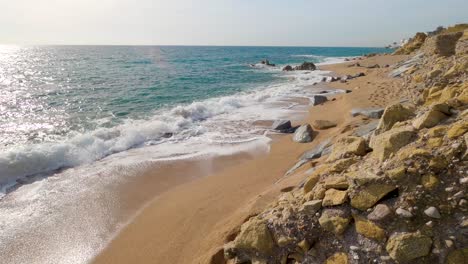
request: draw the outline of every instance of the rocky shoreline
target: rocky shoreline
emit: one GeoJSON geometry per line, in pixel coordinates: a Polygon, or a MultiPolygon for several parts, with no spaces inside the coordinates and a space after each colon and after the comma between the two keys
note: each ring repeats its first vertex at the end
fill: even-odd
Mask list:
{"type": "MultiPolygon", "coordinates": [[[[441,32],[428,38],[418,34],[394,54],[407,54],[411,56],[408,60],[391,66],[390,78],[402,78],[405,96],[401,101],[382,108],[353,109],[349,114],[353,116],[361,115],[367,120],[347,130],[330,142],[323,142],[313,149],[304,153],[287,175],[309,168],[302,183],[284,193],[274,202],[261,212],[247,219],[224,247],[224,256],[228,263],[451,263],[466,263],[468,256],[468,206],[466,189],[468,184],[468,76],[468,30],[463,29],[455,32],[441,32]]],[[[297,144],[314,140],[311,125],[305,123],[294,137],[297,144]]],[[[328,129],[337,125],[329,120],[316,120],[312,125],[316,129],[328,129]]],[[[354,63],[350,67],[361,67],[354,63]]]]}

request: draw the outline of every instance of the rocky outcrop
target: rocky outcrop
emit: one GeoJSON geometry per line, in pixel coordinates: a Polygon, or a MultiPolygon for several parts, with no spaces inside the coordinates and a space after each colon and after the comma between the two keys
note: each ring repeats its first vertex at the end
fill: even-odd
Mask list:
{"type": "Polygon", "coordinates": [[[393,53],[396,55],[407,55],[417,50],[423,45],[426,40],[427,36],[425,33],[419,32],[404,45],[396,51],[393,53]]]}
{"type": "Polygon", "coordinates": [[[452,33],[441,34],[437,35],[428,39],[422,48],[426,54],[434,54],[439,56],[443,56],[447,57],[455,54],[456,45],[458,40],[463,36],[463,32],[456,32],[452,33]]]}
{"type": "Polygon", "coordinates": [[[372,117],[381,120],[353,119],[354,131],[350,131],[305,153],[294,167],[309,166],[296,177],[303,175],[304,179],[299,186],[284,194],[257,216],[252,217],[247,223],[256,223],[255,232],[242,231],[235,240],[225,245],[225,256],[240,263],[301,263],[305,264],[326,263],[443,263],[452,264],[465,263],[468,255],[466,234],[468,205],[467,191],[468,185],[468,95],[467,77],[462,64],[465,52],[458,51],[449,58],[436,53],[422,54],[412,58],[412,71],[403,70],[407,62],[395,66],[402,76],[406,76],[408,92],[416,99],[411,102],[388,105],[383,112],[372,117]],[[246,234],[254,234],[250,240],[246,234]],[[237,244],[237,238],[245,243],[237,244]]]}
{"type": "Polygon", "coordinates": [[[292,66],[288,65],[284,67],[283,67],[282,71],[293,71],[294,70],[292,66]]]}
{"type": "Polygon", "coordinates": [[[307,71],[313,71],[317,69],[317,68],[314,63],[310,62],[305,62],[300,65],[295,67],[294,66],[294,70],[307,71]]]}

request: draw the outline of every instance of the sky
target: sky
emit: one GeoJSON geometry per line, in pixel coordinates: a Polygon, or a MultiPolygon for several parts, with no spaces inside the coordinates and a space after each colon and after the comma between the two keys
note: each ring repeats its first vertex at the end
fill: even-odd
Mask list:
{"type": "Polygon", "coordinates": [[[0,44],[44,45],[51,44],[84,45],[226,45],[273,46],[383,46],[395,41],[412,36],[416,31],[429,31],[440,25],[449,25],[457,23],[468,23],[468,0],[281,0],[101,0],[0,0],[0,44]]]}

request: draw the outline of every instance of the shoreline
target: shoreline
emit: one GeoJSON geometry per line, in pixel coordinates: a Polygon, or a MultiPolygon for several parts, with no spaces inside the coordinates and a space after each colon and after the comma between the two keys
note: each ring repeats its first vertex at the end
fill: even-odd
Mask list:
{"type": "MultiPolygon", "coordinates": [[[[344,133],[357,122],[368,122],[361,117],[351,118],[349,112],[351,108],[362,107],[382,107],[399,98],[398,93],[380,93],[380,97],[375,92],[383,83],[397,85],[397,81],[386,78],[387,69],[370,69],[347,67],[353,61],[346,63],[323,65],[320,70],[329,70],[337,74],[352,74],[362,71],[366,71],[366,76],[343,83],[338,82],[327,84],[331,89],[350,89],[352,93],[334,95],[335,101],[329,101],[323,105],[310,107],[308,115],[304,120],[309,123],[316,119],[331,120],[338,123],[338,127],[327,130],[320,130],[318,136],[310,143],[303,144],[293,143],[288,135],[280,137],[270,144],[271,150],[266,156],[258,157],[227,168],[221,172],[184,183],[160,195],[154,200],[148,203],[133,220],[128,223],[93,261],[93,263],[125,263],[131,260],[138,263],[144,263],[154,259],[176,263],[221,263],[216,261],[222,246],[248,216],[258,212],[280,194],[281,190],[298,185],[302,179],[300,170],[285,178],[284,173],[290,169],[301,154],[328,139],[344,133]],[[194,260],[193,256],[201,256],[194,260]],[[371,86],[377,84],[377,88],[371,86]]],[[[364,59],[359,63],[393,64],[406,56],[388,56],[384,55],[364,59]]],[[[390,89],[394,92],[399,90],[390,89]]]]}

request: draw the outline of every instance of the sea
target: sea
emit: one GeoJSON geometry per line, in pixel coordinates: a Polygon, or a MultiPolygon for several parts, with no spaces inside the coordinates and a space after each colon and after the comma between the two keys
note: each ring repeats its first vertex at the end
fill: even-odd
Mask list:
{"type": "MultiPolygon", "coordinates": [[[[384,48],[352,47],[229,47],[207,46],[0,46],[0,255],[6,263],[86,263],[110,237],[108,228],[97,228],[100,218],[103,225],[108,225],[109,212],[101,209],[102,215],[89,219],[76,211],[76,201],[91,202],[88,197],[97,197],[104,188],[133,176],[129,173],[141,163],[188,159],[205,155],[227,154],[251,148],[261,148],[269,145],[268,128],[257,125],[258,121],[268,121],[293,117],[299,112],[307,110],[298,106],[297,98],[312,98],[319,91],[304,88],[321,81],[329,72],[320,70],[321,65],[340,62],[364,54],[390,52],[384,48]],[[283,72],[282,68],[287,65],[296,66],[306,61],[316,63],[319,70],[283,72]],[[40,244],[24,238],[33,234],[43,239],[40,244]],[[65,219],[68,221],[69,228],[53,228],[65,219]],[[276,66],[267,66],[258,62],[266,59],[276,66]],[[72,230],[82,230],[69,235],[72,230]]],[[[333,94],[343,91],[326,91],[333,94]]]]}

